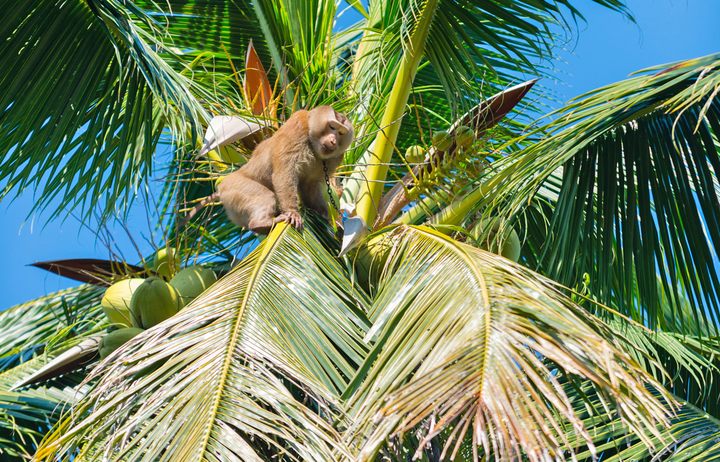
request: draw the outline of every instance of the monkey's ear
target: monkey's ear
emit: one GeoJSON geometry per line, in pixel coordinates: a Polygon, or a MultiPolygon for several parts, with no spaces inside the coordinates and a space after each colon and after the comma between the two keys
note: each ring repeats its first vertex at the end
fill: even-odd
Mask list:
{"type": "Polygon", "coordinates": [[[336,120],[342,124],[345,125],[346,122],[348,122],[348,118],[345,115],[334,110],[333,109],[334,115],[336,120]]]}

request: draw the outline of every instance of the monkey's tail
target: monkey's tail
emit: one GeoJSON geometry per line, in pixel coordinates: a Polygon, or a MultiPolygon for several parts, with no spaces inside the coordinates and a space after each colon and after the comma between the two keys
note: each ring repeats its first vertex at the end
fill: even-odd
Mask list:
{"type": "Polygon", "coordinates": [[[214,192],[214,193],[204,198],[192,209],[188,213],[179,224],[179,229],[184,229],[190,220],[194,217],[205,207],[214,202],[219,201],[220,197],[218,192],[214,192]]]}

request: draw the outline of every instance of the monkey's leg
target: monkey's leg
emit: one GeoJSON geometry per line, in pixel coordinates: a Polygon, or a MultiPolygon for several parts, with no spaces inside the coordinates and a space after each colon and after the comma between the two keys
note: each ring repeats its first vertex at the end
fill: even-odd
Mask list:
{"type": "Polygon", "coordinates": [[[229,218],[237,225],[250,230],[258,234],[267,234],[271,229],[276,212],[276,201],[274,192],[262,184],[244,176],[241,181],[233,182],[232,187],[220,188],[220,197],[229,218]]]}
{"type": "Polygon", "coordinates": [[[275,194],[269,189],[259,183],[256,183],[255,196],[254,200],[254,205],[250,213],[248,224],[247,228],[258,234],[268,234],[273,225],[273,220],[275,216],[277,207],[275,194]]]}
{"type": "Polygon", "coordinates": [[[329,217],[328,207],[323,192],[323,184],[319,182],[309,182],[311,183],[302,184],[300,188],[300,196],[303,203],[306,207],[315,211],[327,220],[329,217]]]}

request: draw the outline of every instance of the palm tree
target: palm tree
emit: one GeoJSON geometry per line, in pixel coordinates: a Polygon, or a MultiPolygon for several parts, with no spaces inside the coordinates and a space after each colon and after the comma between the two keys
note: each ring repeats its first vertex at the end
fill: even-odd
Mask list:
{"type": "MultiPolygon", "coordinates": [[[[96,345],[111,326],[99,304],[106,285],[132,276],[154,274],[150,262],[62,261],[40,265],[86,283],[0,312],[0,454],[9,460],[140,460],[157,461],[314,460],[641,460],[645,459],[710,460],[720,456],[717,387],[718,250],[720,97],[720,54],[648,69],[627,80],[594,91],[543,117],[532,104],[517,105],[529,90],[544,94],[533,80],[514,85],[524,75],[543,76],[542,61],[552,57],[555,30],[583,17],[570,0],[509,2],[449,0],[350,1],[346,8],[327,0],[40,1],[3,4],[0,91],[1,199],[35,188],[38,211],[52,205],[51,219],[71,212],[104,220],[123,215],[153,172],[164,175],[157,225],[184,265],[201,264],[223,276],[177,314],[133,338],[99,362],[96,345]],[[213,182],[242,163],[254,145],[297,108],[327,103],[350,115],[358,135],[341,171],[343,196],[333,198],[348,216],[342,231],[310,215],[304,232],[279,224],[262,240],[230,224],[215,206],[181,227],[183,212],[212,191],[213,182]],[[426,153],[424,159],[405,158],[405,149],[416,144],[426,153]],[[165,168],[156,152],[161,144],[173,152],[165,168]],[[472,145],[460,141],[461,125],[472,129],[472,145]],[[217,130],[222,122],[246,128],[230,134],[217,130]],[[431,138],[443,129],[451,133],[445,146],[431,138]],[[344,13],[358,22],[337,21],[344,13]]],[[[622,0],[594,1],[631,17],[622,0]]]]}

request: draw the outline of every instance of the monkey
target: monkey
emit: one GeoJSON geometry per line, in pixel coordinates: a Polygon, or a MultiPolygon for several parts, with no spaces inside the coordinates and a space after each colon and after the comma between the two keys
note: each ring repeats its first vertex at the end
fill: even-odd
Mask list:
{"type": "Polygon", "coordinates": [[[341,163],[345,152],[351,144],[354,134],[353,126],[346,116],[336,111],[330,106],[319,106],[313,109],[297,111],[269,138],[257,145],[247,163],[239,169],[227,175],[218,186],[216,193],[204,199],[185,219],[185,223],[207,204],[217,199],[221,202],[229,219],[235,224],[258,234],[267,234],[275,223],[287,222],[297,229],[302,229],[303,221],[298,210],[299,198],[304,206],[315,211],[325,218],[329,218],[328,207],[323,196],[325,184],[325,170],[329,178],[341,163]]]}

